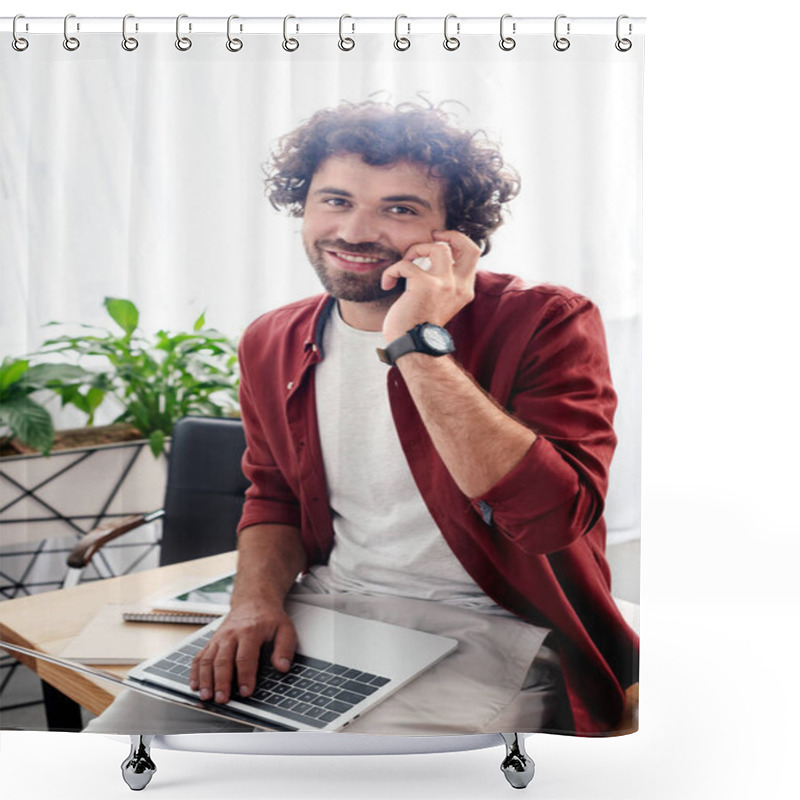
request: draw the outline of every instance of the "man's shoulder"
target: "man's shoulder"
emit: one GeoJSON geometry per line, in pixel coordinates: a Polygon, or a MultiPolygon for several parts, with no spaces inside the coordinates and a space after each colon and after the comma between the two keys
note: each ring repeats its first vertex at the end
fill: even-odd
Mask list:
{"type": "Polygon", "coordinates": [[[560,310],[592,303],[589,299],[568,287],[546,283],[542,284],[534,284],[516,275],[479,270],[476,275],[474,303],[478,306],[491,306],[496,312],[502,309],[509,310],[514,307],[524,308],[527,313],[539,311],[545,315],[560,310]]]}

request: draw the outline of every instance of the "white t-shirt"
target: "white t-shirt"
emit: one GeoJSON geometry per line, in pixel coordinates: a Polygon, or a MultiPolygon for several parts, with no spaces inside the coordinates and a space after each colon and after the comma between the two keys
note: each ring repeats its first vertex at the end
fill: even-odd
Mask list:
{"type": "Polygon", "coordinates": [[[311,574],[323,590],[427,599],[494,613],[509,613],[484,594],[458,561],[438,529],[416,485],[401,446],[391,412],[387,387],[387,366],[378,360],[376,349],[385,345],[382,333],[364,331],[348,326],[335,309],[326,325],[323,336],[323,360],[315,367],[316,403],[322,451],[335,535],[334,545],[327,565],[312,567],[311,574]]]}

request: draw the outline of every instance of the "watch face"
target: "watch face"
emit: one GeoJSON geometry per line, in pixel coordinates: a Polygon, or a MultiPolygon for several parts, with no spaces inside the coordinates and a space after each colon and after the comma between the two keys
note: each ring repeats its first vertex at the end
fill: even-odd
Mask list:
{"type": "Polygon", "coordinates": [[[420,331],[421,336],[426,346],[437,352],[444,353],[451,352],[453,348],[453,343],[452,338],[446,330],[438,326],[429,324],[422,327],[420,331]]]}

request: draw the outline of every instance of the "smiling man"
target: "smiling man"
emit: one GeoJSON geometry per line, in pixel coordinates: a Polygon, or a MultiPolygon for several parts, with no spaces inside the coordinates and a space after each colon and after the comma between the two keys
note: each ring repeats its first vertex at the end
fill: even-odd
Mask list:
{"type": "Polygon", "coordinates": [[[306,252],[326,290],[341,301],[359,303],[388,301],[399,292],[399,284],[390,292],[381,287],[383,270],[401,260],[411,245],[430,238],[433,230],[444,227],[444,207],[440,180],[427,175],[418,165],[400,163],[379,169],[369,166],[357,154],[343,154],[327,158],[312,178],[304,210],[303,235],[306,252]]]}
{"type": "MultiPolygon", "coordinates": [[[[622,620],[611,597],[602,513],[615,437],[612,425],[615,403],[600,317],[592,302],[562,287],[527,285],[515,276],[476,269],[519,183],[494,144],[475,132],[458,129],[441,109],[368,103],[322,110],[279,142],[267,183],[272,204],[302,218],[303,245],[326,293],[265,314],[248,327],[240,346],[242,412],[248,446],[242,466],[251,482],[239,528],[239,565],[230,615],[192,666],[191,684],[203,699],[227,702],[232,690],[252,694],[260,647],[270,641],[273,666],[286,672],[294,655],[297,634],[283,607],[288,593],[302,591],[362,604],[364,610],[399,609],[393,620],[483,643],[484,654],[465,666],[464,703],[471,704],[470,686],[507,681],[506,693],[469,725],[433,703],[432,724],[417,733],[550,729],[586,733],[604,733],[619,725],[626,689],[636,682],[638,639],[622,620]]],[[[418,701],[408,719],[425,718],[418,701]]]]}

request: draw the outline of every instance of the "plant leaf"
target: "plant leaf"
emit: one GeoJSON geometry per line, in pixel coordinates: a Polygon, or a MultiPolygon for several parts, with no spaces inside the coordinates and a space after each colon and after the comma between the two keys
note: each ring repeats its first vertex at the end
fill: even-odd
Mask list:
{"type": "Polygon", "coordinates": [[[29,370],[25,381],[32,385],[43,387],[52,382],[63,384],[81,383],[91,378],[92,374],[77,365],[44,363],[33,366],[29,370]]]}
{"type": "Polygon", "coordinates": [[[87,403],[90,410],[90,415],[92,415],[102,402],[105,396],[105,392],[103,389],[96,387],[91,387],[87,392],[86,397],[87,403]]]}
{"type": "Polygon", "coordinates": [[[19,397],[2,404],[0,408],[0,423],[8,426],[13,436],[32,447],[47,455],[52,447],[54,434],[52,419],[48,411],[27,397],[19,397]]]}
{"type": "Polygon", "coordinates": [[[197,332],[203,329],[205,325],[205,312],[204,310],[194,323],[193,327],[193,331],[197,332]]]}
{"type": "Polygon", "coordinates": [[[104,299],[104,304],[109,314],[112,318],[125,332],[129,337],[139,325],[139,313],[137,308],[131,301],[120,298],[112,298],[108,297],[104,299]]]}
{"type": "Polygon", "coordinates": [[[153,454],[156,458],[163,452],[165,443],[166,436],[162,430],[155,430],[148,437],[150,448],[153,454]]]}
{"type": "Polygon", "coordinates": [[[80,393],[78,386],[70,386],[62,388],[59,392],[63,406],[72,405],[88,415],[90,412],[86,401],[86,397],[80,393]]]}
{"type": "Polygon", "coordinates": [[[5,390],[11,385],[19,381],[28,369],[29,361],[22,359],[14,360],[6,359],[0,368],[0,390],[5,390]]]}

